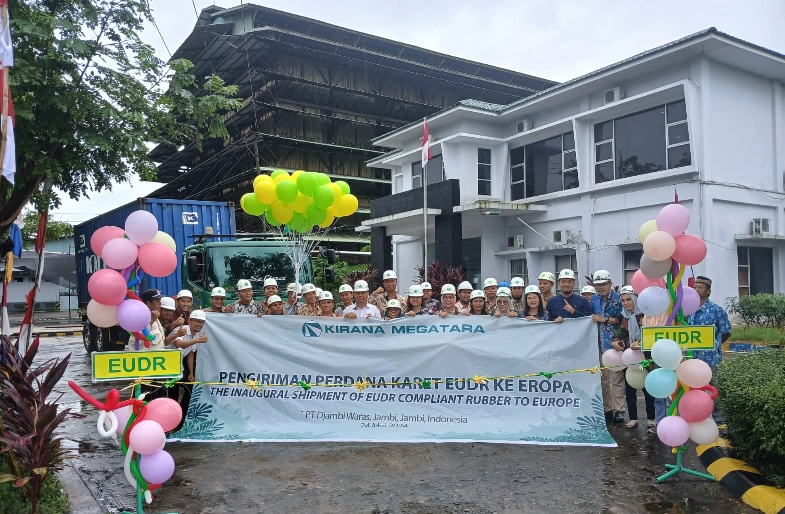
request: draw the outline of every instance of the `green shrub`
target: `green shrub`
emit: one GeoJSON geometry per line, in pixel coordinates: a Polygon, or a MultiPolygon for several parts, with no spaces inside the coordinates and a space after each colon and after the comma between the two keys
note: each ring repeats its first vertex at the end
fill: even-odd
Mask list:
{"type": "MultiPolygon", "coordinates": [[[[51,473],[44,481],[40,500],[37,506],[37,514],[64,514],[69,512],[69,503],[67,495],[63,491],[62,485],[55,475],[51,473]]],[[[0,483],[0,514],[28,514],[32,512],[32,506],[20,488],[16,488],[12,483],[0,483]]],[[[0,475],[9,471],[4,455],[0,455],[0,475]]]]}
{"type": "Polygon", "coordinates": [[[726,299],[726,307],[729,313],[734,314],[739,314],[746,324],[761,327],[780,327],[785,325],[785,295],[779,294],[760,293],[760,294],[745,296],[740,299],[733,297],[726,299]]]}
{"type": "Polygon", "coordinates": [[[754,465],[780,486],[785,485],[785,405],[785,349],[770,349],[763,351],[737,357],[724,361],[719,367],[716,378],[716,382],[719,393],[717,403],[727,418],[728,434],[734,448],[742,458],[754,465]]]}

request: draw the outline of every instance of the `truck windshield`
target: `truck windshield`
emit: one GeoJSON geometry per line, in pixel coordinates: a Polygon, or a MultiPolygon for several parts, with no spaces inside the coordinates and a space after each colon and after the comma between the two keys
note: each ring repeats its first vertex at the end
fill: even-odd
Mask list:
{"type": "MultiPolygon", "coordinates": [[[[209,288],[219,286],[233,291],[238,280],[247,279],[251,281],[254,290],[262,290],[265,278],[272,277],[276,279],[280,288],[285,289],[287,284],[295,281],[295,275],[291,260],[278,246],[222,246],[209,248],[209,252],[207,276],[209,288]]],[[[306,260],[299,274],[299,282],[303,283],[311,280],[311,273],[310,260],[306,260]]]]}

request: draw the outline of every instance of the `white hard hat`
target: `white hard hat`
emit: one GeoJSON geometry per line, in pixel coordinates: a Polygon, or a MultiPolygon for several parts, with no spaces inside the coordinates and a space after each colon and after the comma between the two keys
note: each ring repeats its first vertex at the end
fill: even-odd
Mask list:
{"type": "Polygon", "coordinates": [[[423,295],[423,290],[421,286],[416,284],[409,287],[408,296],[418,297],[422,297],[423,295]]]}
{"type": "Polygon", "coordinates": [[[449,284],[444,284],[441,289],[441,295],[450,294],[456,294],[456,289],[454,285],[447,283],[449,284]]]}
{"type": "Polygon", "coordinates": [[[365,292],[369,291],[369,287],[367,281],[363,280],[359,280],[355,282],[354,287],[354,291],[357,292],[365,292]]]}
{"type": "Polygon", "coordinates": [[[206,321],[206,315],[205,311],[201,310],[195,310],[190,313],[190,319],[192,319],[206,321]]]}
{"type": "Polygon", "coordinates": [[[471,283],[467,281],[462,281],[459,285],[457,289],[458,291],[465,290],[473,290],[473,287],[471,283]]]}
{"type": "Polygon", "coordinates": [[[510,287],[524,287],[525,283],[521,277],[513,277],[510,281],[510,287]]]}
{"type": "Polygon", "coordinates": [[[387,309],[392,308],[397,308],[401,309],[401,304],[399,300],[395,299],[392,299],[387,302],[386,307],[387,309]]]}
{"type": "Polygon", "coordinates": [[[172,310],[176,310],[175,300],[169,296],[161,298],[161,308],[172,310]]]}
{"type": "Polygon", "coordinates": [[[240,279],[237,283],[236,288],[238,291],[246,289],[252,288],[252,285],[250,281],[246,279],[240,279]]]}
{"type": "Polygon", "coordinates": [[[507,287],[499,287],[497,291],[497,296],[506,296],[511,297],[511,292],[509,288],[507,287]]]}
{"type": "Polygon", "coordinates": [[[478,298],[486,299],[484,292],[481,290],[473,290],[470,295],[470,300],[472,300],[478,298]]]}
{"type": "Polygon", "coordinates": [[[332,293],[329,291],[322,291],[320,295],[319,296],[319,301],[326,300],[331,300],[332,302],[333,298],[332,293]]]}
{"type": "Polygon", "coordinates": [[[626,285],[622,287],[621,288],[619,292],[621,294],[636,294],[632,286],[630,285],[626,285]]]}
{"type": "Polygon", "coordinates": [[[275,278],[270,277],[265,279],[263,283],[263,287],[274,286],[278,287],[278,284],[275,278]]]}
{"type": "Polygon", "coordinates": [[[525,288],[524,292],[525,296],[531,293],[541,294],[541,291],[540,291],[538,286],[534,285],[530,285],[525,288]]]}
{"type": "Polygon", "coordinates": [[[539,275],[538,280],[546,280],[555,283],[556,281],[554,274],[550,272],[546,271],[544,272],[543,272],[539,275]]]}
{"type": "Polygon", "coordinates": [[[597,293],[596,289],[592,286],[591,285],[587,285],[581,288],[581,294],[587,293],[596,294],[598,294],[597,293]]]}
{"type": "Polygon", "coordinates": [[[432,290],[432,287],[430,283],[428,282],[422,282],[420,285],[423,290],[432,290]]]}
{"type": "Polygon", "coordinates": [[[598,284],[605,283],[611,281],[611,276],[609,271],[600,269],[594,272],[592,280],[594,284],[598,284]]]}
{"type": "Polygon", "coordinates": [[[317,297],[318,298],[320,298],[322,294],[323,290],[322,289],[317,287],[316,289],[317,297]]]}
{"type": "Polygon", "coordinates": [[[289,283],[286,288],[287,292],[297,292],[298,283],[289,283]]]}
{"type": "Polygon", "coordinates": [[[317,289],[315,285],[310,283],[307,283],[302,286],[301,293],[304,294],[312,292],[315,292],[317,289]]]}
{"type": "Polygon", "coordinates": [[[498,286],[498,281],[494,278],[488,278],[484,280],[483,285],[483,289],[488,287],[497,286],[498,286]]]}
{"type": "Polygon", "coordinates": [[[282,302],[282,299],[277,295],[271,295],[267,300],[267,305],[269,306],[277,302],[282,302]]]}
{"type": "Polygon", "coordinates": [[[392,279],[397,279],[398,278],[396,274],[393,270],[386,270],[383,274],[383,280],[392,279]]]}
{"type": "Polygon", "coordinates": [[[191,291],[187,290],[184,289],[179,292],[177,296],[178,299],[183,298],[193,298],[193,295],[191,291]]]}
{"type": "Polygon", "coordinates": [[[559,272],[559,274],[558,278],[561,279],[570,279],[575,280],[575,274],[573,270],[569,269],[564,269],[559,272]]]}
{"type": "Polygon", "coordinates": [[[211,293],[211,297],[226,297],[226,292],[224,288],[222,287],[217,287],[213,288],[211,293]]]}
{"type": "Polygon", "coordinates": [[[348,284],[342,284],[339,288],[339,293],[347,292],[351,292],[350,293],[353,291],[352,287],[348,284]]]}

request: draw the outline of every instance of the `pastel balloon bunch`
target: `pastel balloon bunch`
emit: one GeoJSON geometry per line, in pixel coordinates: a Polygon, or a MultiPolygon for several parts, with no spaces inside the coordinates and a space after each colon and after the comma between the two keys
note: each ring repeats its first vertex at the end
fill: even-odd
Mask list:
{"type": "Polygon", "coordinates": [[[146,403],[141,397],[119,402],[119,393],[115,388],[109,391],[106,402],[102,403],[90,395],[74,382],[69,380],[69,385],[78,395],[101,411],[97,423],[97,429],[101,436],[115,438],[121,436],[120,445],[125,456],[124,467],[125,476],[129,484],[144,491],[144,495],[148,505],[152,500],[151,491],[156,489],[173,475],[175,466],[172,456],[163,449],[166,441],[165,432],[173,430],[180,423],[183,414],[180,405],[171,398],[158,398],[146,403]]]}
{"type": "Polygon", "coordinates": [[[705,258],[707,251],[704,241],[699,237],[684,233],[690,222],[689,211],[682,205],[675,203],[661,208],[656,220],[649,220],[640,227],[639,236],[644,252],[640,262],[640,268],[633,274],[631,285],[638,294],[638,306],[643,313],[652,316],[659,316],[668,313],[667,325],[671,325],[675,319],[681,324],[687,324],[684,317],[698,311],[700,307],[700,298],[693,289],[682,285],[682,280],[687,266],[698,264],[705,258]]]}
{"type": "Polygon", "coordinates": [[[324,228],[329,227],[336,218],[350,216],[358,210],[358,199],[351,193],[349,185],[344,181],[331,181],[330,177],[323,173],[298,170],[290,175],[286,170],[278,169],[267,175],[259,175],[253,180],[254,191],[241,196],[240,205],[244,212],[256,216],[264,216],[270,226],[284,226],[293,231],[300,233],[309,232],[314,225],[324,228]]]}
{"type": "Polygon", "coordinates": [[[719,435],[719,429],[712,416],[717,390],[709,384],[712,374],[710,366],[701,360],[697,359],[682,360],[682,349],[675,341],[668,339],[660,339],[652,346],[651,357],[659,367],[648,373],[644,381],[645,388],[654,398],[663,398],[674,397],[667,416],[657,425],[657,435],[662,442],[673,447],[678,447],[686,443],[688,439],[698,444],[711,444],[719,435]]]}
{"type": "Polygon", "coordinates": [[[143,340],[148,348],[150,336],[146,327],[152,322],[149,308],[135,295],[144,274],[156,277],[164,277],[172,273],[177,267],[176,245],[172,236],[158,230],[158,222],[154,215],[146,211],[138,210],[127,216],[124,229],[114,226],[104,226],[94,232],[90,241],[93,252],[102,259],[107,267],[92,274],[88,282],[88,289],[91,299],[87,306],[87,318],[98,327],[120,326],[137,337],[137,346],[143,340]]]}

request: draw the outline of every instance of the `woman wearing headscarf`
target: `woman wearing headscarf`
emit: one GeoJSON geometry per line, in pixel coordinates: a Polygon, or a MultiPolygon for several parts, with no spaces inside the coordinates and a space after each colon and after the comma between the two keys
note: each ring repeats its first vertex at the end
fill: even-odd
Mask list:
{"type": "MultiPolygon", "coordinates": [[[[622,306],[621,312],[622,318],[621,322],[617,328],[613,344],[618,350],[622,347],[640,351],[642,334],[641,328],[644,315],[637,306],[637,296],[629,285],[621,289],[620,299],[622,306]]],[[[625,387],[627,410],[630,420],[625,426],[628,430],[638,427],[637,392],[625,379],[625,387]]],[[[648,428],[654,427],[655,420],[654,398],[643,388],[644,394],[648,428]]],[[[650,352],[645,352],[646,360],[651,358],[650,352]]]]}
{"type": "Polygon", "coordinates": [[[496,294],[496,298],[495,302],[496,308],[493,313],[493,317],[518,317],[518,312],[512,309],[512,297],[510,289],[506,287],[499,287],[496,294]]]}

